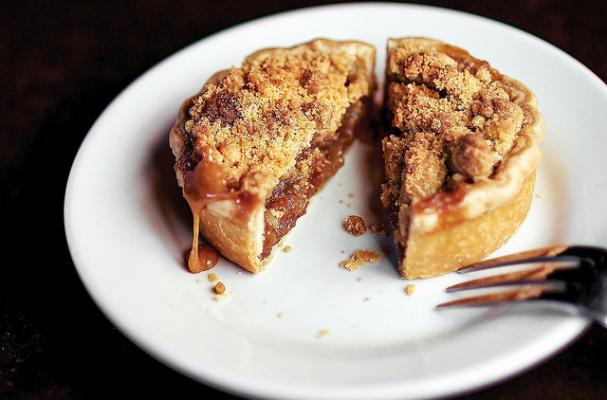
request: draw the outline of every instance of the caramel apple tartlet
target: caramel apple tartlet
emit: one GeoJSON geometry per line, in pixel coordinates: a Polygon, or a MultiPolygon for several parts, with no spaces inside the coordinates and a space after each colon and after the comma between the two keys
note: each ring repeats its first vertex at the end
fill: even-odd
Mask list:
{"type": "Polygon", "coordinates": [[[274,247],[304,213],[311,198],[343,164],[344,152],[351,144],[357,125],[366,123],[375,86],[374,70],[375,50],[373,46],[358,41],[336,41],[321,39],[289,48],[277,48],[260,50],[247,57],[240,68],[233,68],[219,72],[209,79],[200,92],[184,102],[170,134],[170,144],[176,159],[175,174],[193,214],[193,240],[188,265],[192,273],[207,269],[208,265],[200,260],[198,238],[200,231],[208,241],[226,257],[249,271],[257,272],[269,261],[274,247]]]}
{"type": "Polygon", "coordinates": [[[463,265],[480,260],[492,252],[513,235],[525,218],[531,203],[536,170],[540,157],[539,141],[543,135],[543,121],[537,109],[535,95],[519,82],[501,74],[486,62],[473,57],[465,50],[434,40],[422,38],[389,39],[386,70],[384,122],[386,134],[382,142],[385,176],[381,197],[382,202],[389,211],[399,252],[399,271],[404,278],[425,278],[453,271],[463,265]]]}

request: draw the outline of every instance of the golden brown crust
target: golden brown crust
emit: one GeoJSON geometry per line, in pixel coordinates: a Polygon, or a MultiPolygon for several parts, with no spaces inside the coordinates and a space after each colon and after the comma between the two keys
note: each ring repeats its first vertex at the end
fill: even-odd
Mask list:
{"type": "Polygon", "coordinates": [[[484,61],[476,59],[464,50],[431,39],[419,38],[389,39],[386,78],[390,129],[397,129],[403,135],[386,137],[383,143],[386,168],[386,182],[382,196],[383,205],[391,208],[398,225],[394,236],[402,251],[401,273],[408,278],[427,277],[451,271],[463,262],[471,262],[487,255],[509,238],[523,221],[530,203],[535,171],[540,158],[539,141],[543,134],[543,121],[537,109],[534,95],[521,83],[504,76],[484,61]],[[485,240],[476,240],[480,234],[485,240]]]}
{"type": "Polygon", "coordinates": [[[408,237],[405,259],[406,263],[399,265],[402,276],[409,279],[426,278],[454,271],[459,267],[483,259],[506,242],[518,229],[527,215],[533,195],[535,173],[532,173],[524,182],[519,193],[513,198],[497,208],[470,219],[460,220],[456,223],[443,225],[432,231],[421,231],[411,230],[408,237]]]}
{"type": "Polygon", "coordinates": [[[374,47],[360,42],[319,39],[290,48],[281,48],[260,50],[246,58],[241,67],[219,72],[212,77],[198,94],[184,102],[170,136],[170,143],[177,160],[176,167],[177,179],[185,194],[187,175],[203,158],[212,168],[214,177],[219,177],[221,189],[235,196],[208,203],[201,212],[200,226],[203,234],[222,254],[249,271],[258,272],[271,257],[260,260],[263,244],[265,201],[281,178],[294,168],[298,155],[305,149],[334,135],[346,110],[374,90],[374,47]],[[239,194],[247,194],[247,205],[243,208],[239,194]]]}
{"type": "Polygon", "coordinates": [[[222,255],[250,272],[259,272],[270,259],[261,260],[257,257],[261,252],[263,236],[259,233],[263,232],[263,215],[265,208],[262,202],[247,215],[246,219],[235,218],[236,211],[232,209],[236,207],[231,201],[222,201],[220,202],[212,203],[203,209],[200,217],[201,231],[203,235],[222,255]]]}

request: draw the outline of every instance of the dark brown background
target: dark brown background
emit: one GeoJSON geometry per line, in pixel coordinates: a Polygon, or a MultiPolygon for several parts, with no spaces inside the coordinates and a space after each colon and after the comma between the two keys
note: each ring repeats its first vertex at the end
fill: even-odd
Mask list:
{"type": "MultiPolygon", "coordinates": [[[[76,275],[65,244],[62,221],[62,202],[68,171],[79,144],[99,113],[126,85],[155,63],[188,44],[209,34],[242,21],[288,9],[323,3],[319,1],[171,1],[98,2],[72,1],[55,2],[19,1],[0,3],[0,87],[1,91],[0,164],[2,257],[0,279],[0,398],[45,398],[62,399],[166,396],[170,397],[232,398],[179,375],[148,356],[132,344],[104,318],[85,292],[76,275]]],[[[528,31],[562,48],[593,70],[604,81],[607,77],[607,5],[604,0],[559,2],[537,0],[519,1],[429,1],[425,3],[460,9],[503,21],[528,31]]],[[[607,331],[593,327],[567,350],[536,368],[497,386],[466,396],[470,399],[559,398],[576,399],[598,399],[607,397],[607,331]]]]}

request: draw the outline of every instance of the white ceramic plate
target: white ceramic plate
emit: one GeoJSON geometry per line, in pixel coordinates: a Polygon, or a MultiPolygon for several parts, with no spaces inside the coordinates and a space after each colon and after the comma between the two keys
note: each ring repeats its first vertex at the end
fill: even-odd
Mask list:
{"type": "Polygon", "coordinates": [[[607,135],[603,132],[607,93],[605,85],[577,61],[541,40],[497,22],[457,12],[418,6],[386,4],[357,4],[315,8],[280,14],[241,25],[197,42],[157,65],[127,88],[96,121],[76,157],[67,188],[65,204],[66,233],[73,259],[84,284],[100,308],[121,331],[150,354],[194,379],[241,395],[287,399],[404,399],[452,394],[489,384],[532,366],[576,337],[586,327],[586,321],[541,307],[513,307],[495,318],[478,309],[436,313],[434,305],[449,298],[442,288],[463,279],[455,274],[416,282],[416,293],[409,298],[403,292],[406,282],[400,279],[386,256],[380,265],[369,265],[352,274],[337,267],[339,261],[356,248],[380,249],[382,243],[371,233],[357,239],[343,232],[341,221],[350,213],[369,216],[370,185],[359,177],[368,177],[369,147],[358,142],[347,156],[347,164],[323,190],[285,242],[294,249],[288,254],[279,251],[265,272],[252,276],[224,259],[214,270],[232,294],[225,302],[215,302],[205,273],[193,276],[183,268],[182,256],[190,241],[190,219],[174,180],[167,135],[181,101],[195,92],[214,71],[239,64],[245,55],[261,47],[286,46],[318,37],[362,39],[378,46],[378,76],[382,77],[385,38],[408,35],[429,36],[455,44],[488,61],[503,72],[524,82],[536,93],[546,122],[544,152],[531,213],[521,229],[499,253],[558,243],[607,244],[607,178],[604,170],[607,135]],[[327,337],[318,335],[323,328],[331,331],[327,337]]]}

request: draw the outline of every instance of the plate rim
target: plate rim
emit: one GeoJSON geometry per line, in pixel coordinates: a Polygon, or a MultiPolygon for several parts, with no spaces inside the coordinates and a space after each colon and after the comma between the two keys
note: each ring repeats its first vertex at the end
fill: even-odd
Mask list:
{"type": "MultiPolygon", "coordinates": [[[[387,2],[364,2],[332,4],[300,8],[283,12],[279,12],[247,20],[200,38],[164,58],[138,76],[129,84],[109,103],[90,128],[79,147],[71,167],[64,196],[64,228],[68,247],[75,269],[87,292],[93,301],[107,319],[136,346],[157,360],[184,375],[194,380],[224,391],[246,397],[295,399],[318,398],[363,398],[370,392],[357,393],[358,389],[350,391],[323,393],[325,386],[318,386],[316,390],[308,385],[298,388],[299,393],[295,394],[280,383],[273,385],[255,385],[256,378],[248,381],[247,385],[242,384],[246,377],[227,379],[212,373],[212,368],[207,369],[200,375],[188,370],[176,360],[151,345],[148,340],[139,336],[129,328],[128,323],[120,320],[103,302],[93,283],[89,279],[84,268],[79,266],[85,263],[77,248],[77,240],[72,233],[73,221],[71,205],[74,192],[75,177],[84,154],[94,141],[96,131],[106,115],[110,114],[122,97],[139,85],[151,74],[179,57],[185,57],[189,51],[205,42],[221,40],[222,36],[234,30],[280,18],[292,18],[310,12],[331,12],[339,9],[368,7],[375,8],[396,7],[406,9],[419,9],[431,12],[440,12],[468,18],[479,19],[492,24],[496,24],[556,53],[565,60],[573,64],[580,72],[593,79],[595,84],[599,84],[607,96],[607,86],[593,71],[576,59],[562,50],[541,38],[505,23],[482,16],[443,7],[387,2]]],[[[419,392],[412,397],[456,395],[481,389],[523,373],[552,357],[560,350],[569,346],[589,328],[590,322],[583,322],[572,328],[566,339],[552,343],[548,350],[544,349],[539,356],[521,366],[504,368],[505,372],[480,382],[473,382],[454,390],[438,390],[428,393],[419,392]]],[[[373,386],[372,390],[383,398],[410,397],[402,393],[403,385],[389,385],[384,383],[373,386]]]]}

